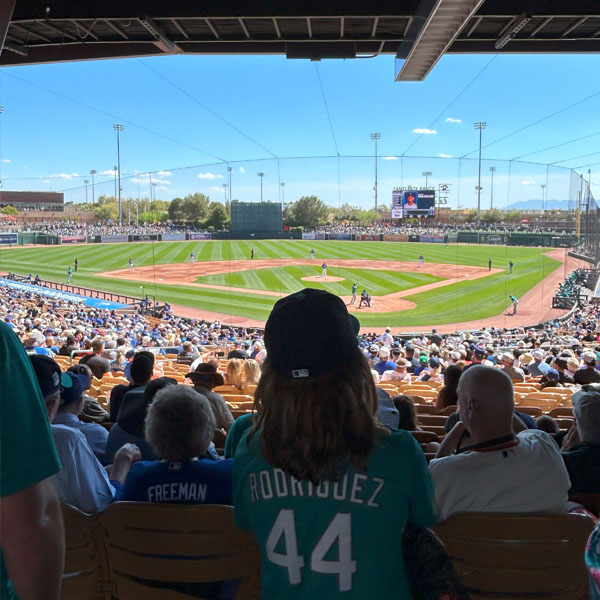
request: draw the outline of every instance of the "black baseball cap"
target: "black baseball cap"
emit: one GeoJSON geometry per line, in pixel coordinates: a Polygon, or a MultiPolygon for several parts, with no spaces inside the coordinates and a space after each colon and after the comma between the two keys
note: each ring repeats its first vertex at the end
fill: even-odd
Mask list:
{"type": "Polygon", "coordinates": [[[60,367],[56,361],[46,355],[34,354],[29,355],[41,392],[44,398],[52,395],[64,388],[68,388],[72,387],[72,380],[66,373],[62,373],[60,367]]]}
{"type": "Polygon", "coordinates": [[[362,356],[357,344],[356,328],[359,324],[357,319],[351,319],[345,304],[339,297],[324,290],[307,288],[281,299],[275,304],[266,324],[264,338],[269,366],[280,375],[295,379],[314,378],[329,374],[345,364],[362,356]]]}

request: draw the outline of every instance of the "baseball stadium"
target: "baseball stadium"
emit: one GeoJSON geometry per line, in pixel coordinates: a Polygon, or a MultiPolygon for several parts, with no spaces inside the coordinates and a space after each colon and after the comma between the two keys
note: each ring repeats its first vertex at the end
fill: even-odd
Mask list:
{"type": "Polygon", "coordinates": [[[596,201],[598,98],[594,74],[600,66],[600,11],[592,1],[430,0],[275,4],[245,3],[60,2],[5,0],[0,15],[0,600],[600,600],[600,204],[596,201]]]}

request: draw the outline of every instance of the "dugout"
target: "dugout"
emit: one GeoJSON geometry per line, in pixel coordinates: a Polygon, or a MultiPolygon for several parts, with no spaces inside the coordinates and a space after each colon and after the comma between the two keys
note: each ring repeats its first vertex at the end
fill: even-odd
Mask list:
{"type": "Polygon", "coordinates": [[[235,201],[231,203],[231,234],[264,234],[268,233],[275,234],[279,234],[283,232],[282,213],[282,203],[268,202],[251,203],[247,202],[237,202],[235,201]]]}

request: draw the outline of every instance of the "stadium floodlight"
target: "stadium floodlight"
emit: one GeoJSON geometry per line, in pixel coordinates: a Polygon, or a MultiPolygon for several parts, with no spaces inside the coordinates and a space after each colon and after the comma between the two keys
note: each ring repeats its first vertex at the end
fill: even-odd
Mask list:
{"type": "Polygon", "coordinates": [[[89,171],[92,179],[92,206],[96,205],[95,204],[95,175],[97,174],[97,170],[94,169],[89,171]]]}
{"type": "Polygon", "coordinates": [[[493,207],[493,186],[494,174],[496,171],[496,166],[492,166],[488,168],[491,174],[491,188],[490,207],[490,211],[493,207]]]}
{"type": "Polygon", "coordinates": [[[482,130],[486,128],[486,122],[475,122],[474,125],[475,129],[479,131],[479,147],[478,170],[478,176],[477,197],[477,218],[479,224],[480,209],[481,189],[481,161],[482,139],[482,130]]]}
{"type": "Polygon", "coordinates": [[[522,13],[522,14],[514,18],[510,24],[508,30],[495,41],[495,50],[500,50],[516,36],[531,19],[532,17],[526,13],[522,13]]]}
{"type": "Polygon", "coordinates": [[[227,168],[229,179],[229,200],[231,203],[232,195],[232,168],[233,167],[229,166],[227,168]]]}
{"type": "Polygon", "coordinates": [[[113,128],[117,134],[117,157],[118,159],[117,164],[118,186],[118,212],[119,226],[123,225],[122,224],[122,214],[121,193],[121,189],[120,176],[121,172],[120,165],[120,132],[124,131],[124,127],[122,124],[114,123],[113,128]]]}
{"type": "Polygon", "coordinates": [[[265,175],[264,172],[259,172],[258,175],[260,179],[260,198],[261,204],[263,201],[263,179],[265,175]]]}
{"type": "Polygon", "coordinates": [[[280,186],[281,188],[282,204],[285,204],[285,197],[284,193],[285,187],[285,182],[281,182],[280,186]]]}
{"type": "Polygon", "coordinates": [[[545,211],[545,209],[546,199],[545,197],[547,185],[545,184],[540,184],[540,186],[542,190],[542,215],[545,211]]]}
{"type": "Polygon", "coordinates": [[[85,179],[87,180],[84,180],[85,188],[85,200],[86,206],[87,208],[88,198],[88,188],[89,180],[85,179]]]}
{"type": "Polygon", "coordinates": [[[428,177],[432,175],[433,173],[428,171],[424,171],[423,173],[422,171],[422,176],[426,177],[425,178],[425,189],[428,189],[428,177]]]}
{"type": "Polygon", "coordinates": [[[377,212],[378,202],[378,161],[377,144],[379,139],[381,139],[381,133],[371,133],[369,138],[375,142],[375,184],[374,186],[375,212],[377,212]]]}

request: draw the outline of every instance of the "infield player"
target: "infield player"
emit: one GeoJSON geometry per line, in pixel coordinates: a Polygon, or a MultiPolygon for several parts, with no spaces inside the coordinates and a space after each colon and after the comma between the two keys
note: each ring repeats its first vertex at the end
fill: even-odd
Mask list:
{"type": "Polygon", "coordinates": [[[253,259],[254,259],[254,250],[255,249],[251,248],[250,258],[253,259]]]}
{"type": "Polygon", "coordinates": [[[357,296],[357,286],[356,282],[353,282],[351,290],[352,294],[352,298],[351,299],[350,304],[355,304],[357,296]]]}
{"type": "Polygon", "coordinates": [[[311,249],[310,254],[311,261],[312,260],[316,259],[315,258],[315,253],[314,249],[311,249]]]}
{"type": "Polygon", "coordinates": [[[419,257],[419,267],[420,269],[423,265],[424,261],[424,256],[421,254],[419,257]]]}
{"type": "Polygon", "coordinates": [[[513,272],[514,263],[511,259],[509,262],[509,274],[512,274],[513,272]]]}
{"type": "Polygon", "coordinates": [[[72,276],[73,270],[72,272],[72,267],[69,265],[67,272],[67,276],[68,276],[67,282],[70,283],[72,282],[72,276]]]}
{"type": "Polygon", "coordinates": [[[195,262],[195,256],[193,250],[190,254],[190,260],[191,264],[194,264],[195,262]]]}
{"type": "Polygon", "coordinates": [[[509,297],[512,303],[513,311],[513,313],[511,314],[516,315],[517,313],[517,306],[519,301],[518,300],[515,296],[511,295],[509,297]]]}
{"type": "Polygon", "coordinates": [[[79,263],[78,258],[76,258],[74,262],[74,271],[77,272],[79,263]]]}
{"type": "Polygon", "coordinates": [[[325,261],[322,265],[322,277],[327,277],[327,265],[325,261]]]}
{"type": "Polygon", "coordinates": [[[134,270],[134,262],[132,258],[130,258],[128,262],[128,268],[130,272],[133,272],[134,270]]]}

